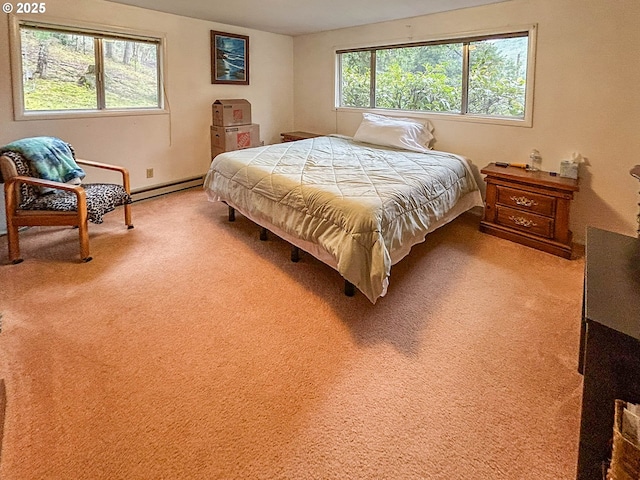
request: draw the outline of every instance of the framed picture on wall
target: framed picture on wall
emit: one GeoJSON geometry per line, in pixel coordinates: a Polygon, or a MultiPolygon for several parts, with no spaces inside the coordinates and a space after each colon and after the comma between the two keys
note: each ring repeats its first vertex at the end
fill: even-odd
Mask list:
{"type": "Polygon", "coordinates": [[[211,84],[226,84],[249,85],[249,37],[247,36],[227,33],[211,30],[211,84]]]}

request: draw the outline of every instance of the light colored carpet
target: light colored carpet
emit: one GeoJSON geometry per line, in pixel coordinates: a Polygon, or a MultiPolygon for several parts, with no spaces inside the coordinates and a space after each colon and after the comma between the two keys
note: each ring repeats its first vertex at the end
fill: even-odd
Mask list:
{"type": "MultiPolygon", "coordinates": [[[[6,390],[4,380],[0,378],[0,461],[1,459],[2,445],[3,441],[4,431],[4,424],[6,404],[6,390]]],[[[1,315],[0,318],[1,321],[1,315]]]]}
{"type": "Polygon", "coordinates": [[[227,223],[225,205],[208,203],[201,190],[191,190],[133,204],[135,230],[126,231],[119,211],[106,216],[104,225],[90,225],[92,263],[78,264],[77,231],[67,228],[33,228],[21,233],[24,264],[7,265],[6,237],[0,237],[0,312],[3,316],[0,337],[0,377],[6,381],[7,405],[0,477],[7,480],[48,479],[567,479],[575,477],[582,378],[576,372],[584,261],[569,261],[478,232],[479,217],[467,214],[437,231],[393,269],[389,293],[374,306],[360,293],[351,299],[343,295],[339,274],[305,254],[297,265],[289,261],[289,245],[274,237],[260,243],[257,227],[239,215],[236,223],[227,223]]]}

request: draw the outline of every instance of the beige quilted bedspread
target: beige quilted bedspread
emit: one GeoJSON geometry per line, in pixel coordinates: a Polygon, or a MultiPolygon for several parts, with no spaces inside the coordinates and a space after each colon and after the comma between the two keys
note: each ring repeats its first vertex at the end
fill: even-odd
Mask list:
{"type": "Polygon", "coordinates": [[[329,136],[224,153],[214,159],[206,176],[204,186],[210,199],[226,201],[266,228],[273,226],[293,237],[317,245],[331,257],[338,272],[374,302],[385,293],[395,252],[403,251],[403,257],[414,244],[424,240],[425,235],[441,222],[461,198],[466,197],[466,209],[482,203],[478,187],[464,158],[450,153],[436,151],[418,153],[355,142],[347,137],[329,136]]]}

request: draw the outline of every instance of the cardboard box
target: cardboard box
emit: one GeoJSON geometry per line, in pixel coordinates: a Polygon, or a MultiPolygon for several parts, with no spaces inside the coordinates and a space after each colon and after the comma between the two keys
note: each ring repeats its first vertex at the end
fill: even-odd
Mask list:
{"type": "Polygon", "coordinates": [[[212,104],[213,120],[213,126],[226,126],[247,125],[251,125],[251,105],[246,99],[223,99],[221,100],[217,100],[212,104]]]}
{"type": "Polygon", "coordinates": [[[235,126],[211,126],[211,143],[212,153],[214,149],[220,149],[224,151],[231,151],[260,146],[260,132],[258,123],[249,125],[235,126]]]}

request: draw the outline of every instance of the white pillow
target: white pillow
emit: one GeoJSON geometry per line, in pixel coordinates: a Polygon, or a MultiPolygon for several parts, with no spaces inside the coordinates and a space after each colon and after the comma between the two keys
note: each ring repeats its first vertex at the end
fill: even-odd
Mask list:
{"type": "MultiPolygon", "coordinates": [[[[420,124],[424,126],[429,134],[433,133],[434,129],[434,128],[430,121],[425,119],[410,118],[400,117],[384,117],[386,118],[390,118],[393,120],[399,120],[411,122],[420,124]]],[[[434,138],[432,134],[430,141],[434,138]]]]}
{"type": "Polygon", "coordinates": [[[368,113],[363,113],[363,119],[353,138],[357,141],[378,145],[394,147],[419,152],[428,152],[430,141],[434,138],[426,124],[412,119],[388,117],[386,116],[368,113]]]}

